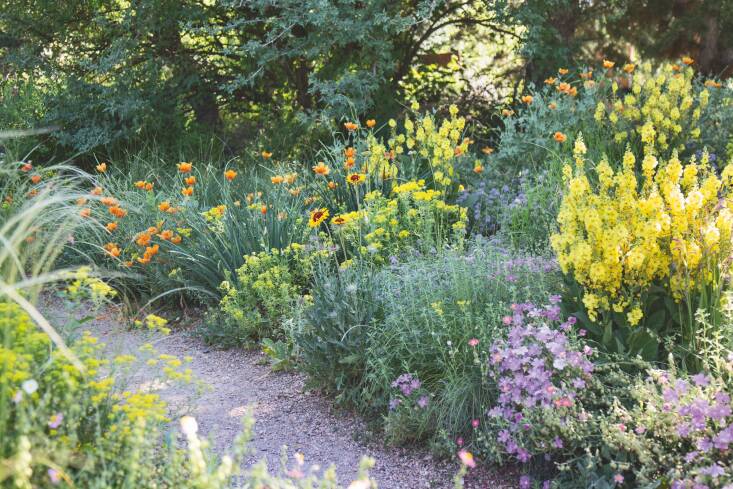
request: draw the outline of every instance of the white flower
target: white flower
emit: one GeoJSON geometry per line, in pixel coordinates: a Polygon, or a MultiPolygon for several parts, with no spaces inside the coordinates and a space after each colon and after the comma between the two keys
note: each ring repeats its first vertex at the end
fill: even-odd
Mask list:
{"type": "Polygon", "coordinates": [[[29,380],[24,381],[21,386],[23,390],[24,391],[29,395],[30,395],[37,391],[39,386],[37,381],[33,379],[29,379],[29,380]]]}
{"type": "Polygon", "coordinates": [[[180,419],[180,423],[182,431],[186,436],[192,436],[196,434],[198,430],[198,425],[196,420],[191,416],[184,416],[180,419]]]}
{"type": "Polygon", "coordinates": [[[368,489],[372,486],[371,485],[370,481],[367,479],[361,479],[351,483],[348,487],[348,489],[368,489]]]}

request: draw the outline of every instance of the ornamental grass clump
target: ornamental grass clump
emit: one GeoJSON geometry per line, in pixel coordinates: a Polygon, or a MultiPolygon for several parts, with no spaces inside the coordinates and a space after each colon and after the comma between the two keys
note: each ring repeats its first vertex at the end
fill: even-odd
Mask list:
{"type": "Polygon", "coordinates": [[[585,145],[579,137],[575,145],[575,165],[564,167],[566,190],[558,215],[559,231],[550,238],[563,272],[579,285],[583,308],[589,320],[588,329],[606,346],[615,351],[656,352],[656,347],[649,348],[648,344],[668,339],[682,343],[689,353],[697,352],[694,313],[700,307],[709,311],[714,318],[720,318],[722,292],[729,278],[733,219],[730,196],[733,173],[733,165],[727,165],[718,175],[704,152],[699,162],[695,157],[683,164],[674,152],[668,160],[659,160],[649,152],[638,165],[633,154],[627,151],[618,170],[604,158],[593,170],[586,168],[585,145]],[[668,327],[672,321],[679,325],[678,329],[668,327]],[[640,333],[629,332],[641,325],[640,333]],[[660,297],[662,306],[655,304],[660,297]]]}

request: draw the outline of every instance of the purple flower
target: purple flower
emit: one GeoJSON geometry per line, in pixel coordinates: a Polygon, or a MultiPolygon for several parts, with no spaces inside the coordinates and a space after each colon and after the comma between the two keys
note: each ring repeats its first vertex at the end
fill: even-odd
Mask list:
{"type": "Polygon", "coordinates": [[[48,426],[53,429],[57,429],[61,424],[62,423],[64,418],[62,413],[56,413],[49,419],[48,426]]]}
{"type": "Polygon", "coordinates": [[[691,376],[692,381],[698,386],[700,387],[704,387],[709,385],[710,384],[710,380],[708,376],[704,373],[700,373],[695,375],[691,376]]]}
{"type": "Polygon", "coordinates": [[[391,411],[395,410],[401,403],[401,400],[396,398],[392,399],[391,399],[389,403],[389,410],[391,411]]]}
{"type": "Polygon", "coordinates": [[[427,395],[422,395],[417,401],[417,405],[422,409],[426,408],[429,402],[429,399],[427,395]]]}
{"type": "Polygon", "coordinates": [[[531,478],[527,475],[522,475],[519,479],[519,488],[522,489],[529,489],[531,485],[531,478]]]}

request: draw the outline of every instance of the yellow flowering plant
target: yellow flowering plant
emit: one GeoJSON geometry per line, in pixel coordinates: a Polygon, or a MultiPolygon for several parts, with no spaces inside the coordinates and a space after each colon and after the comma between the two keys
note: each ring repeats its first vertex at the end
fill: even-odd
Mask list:
{"type": "Polygon", "coordinates": [[[635,156],[628,150],[616,170],[608,160],[602,160],[593,168],[587,168],[585,143],[579,137],[574,147],[575,165],[565,165],[564,172],[566,188],[558,214],[559,231],[550,238],[563,272],[569,275],[580,288],[580,298],[589,323],[589,329],[605,345],[615,351],[656,355],[658,344],[672,340],[690,352],[696,351],[695,311],[702,306],[715,316],[719,316],[722,292],[729,278],[733,221],[731,186],[733,182],[733,165],[728,164],[718,176],[710,164],[706,154],[698,161],[693,157],[685,166],[675,153],[667,160],[660,160],[649,152],[641,162],[639,171],[635,156]]]}

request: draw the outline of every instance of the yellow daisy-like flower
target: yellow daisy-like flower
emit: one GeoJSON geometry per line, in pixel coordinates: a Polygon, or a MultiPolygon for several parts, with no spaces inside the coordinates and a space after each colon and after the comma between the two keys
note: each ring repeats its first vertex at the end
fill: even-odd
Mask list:
{"type": "Polygon", "coordinates": [[[325,221],[329,216],[329,211],[325,207],[320,209],[316,209],[310,212],[309,225],[311,228],[315,228],[321,225],[321,223],[325,221]]]}
{"type": "Polygon", "coordinates": [[[349,184],[356,185],[360,184],[365,181],[366,176],[362,173],[352,173],[347,176],[347,181],[349,184]]]}

